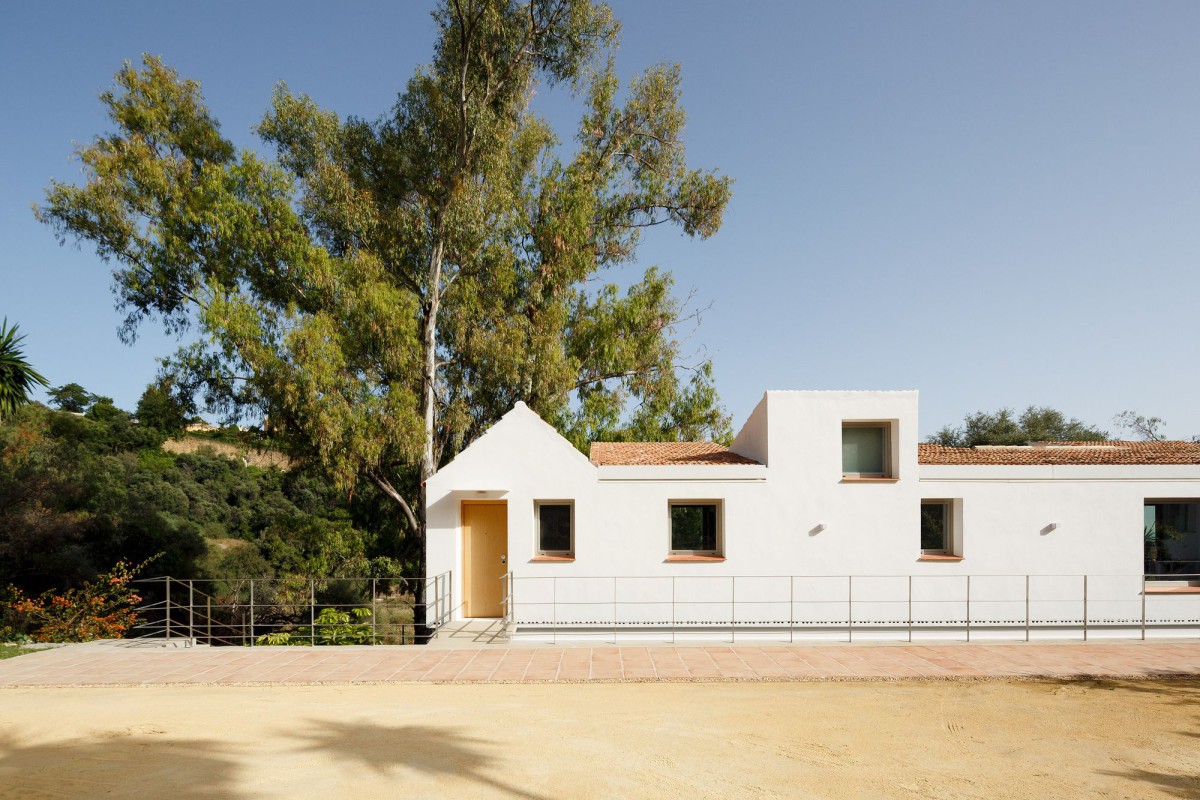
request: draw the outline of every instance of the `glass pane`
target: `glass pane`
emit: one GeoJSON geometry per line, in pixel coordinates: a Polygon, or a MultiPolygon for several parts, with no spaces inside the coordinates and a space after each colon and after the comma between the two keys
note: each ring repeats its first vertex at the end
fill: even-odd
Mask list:
{"type": "Polygon", "coordinates": [[[950,507],[945,503],[921,503],[921,550],[947,550],[948,511],[950,507]]]}
{"type": "Polygon", "coordinates": [[[571,506],[566,504],[544,504],[539,506],[539,527],[540,537],[539,550],[546,551],[570,552],[572,548],[571,537],[571,506]]]}
{"type": "Polygon", "coordinates": [[[694,505],[672,505],[671,510],[672,537],[671,549],[675,551],[700,551],[715,552],[717,548],[717,508],[715,504],[696,504],[694,505]]]}
{"type": "Polygon", "coordinates": [[[884,457],[884,427],[843,427],[843,474],[885,474],[884,457]]]}

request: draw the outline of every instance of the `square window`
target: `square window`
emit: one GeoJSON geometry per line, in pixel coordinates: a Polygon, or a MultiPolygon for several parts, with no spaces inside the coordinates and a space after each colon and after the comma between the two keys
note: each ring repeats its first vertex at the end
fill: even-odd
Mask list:
{"type": "Polygon", "coordinates": [[[921,505],[920,544],[921,552],[925,554],[952,554],[954,550],[953,530],[954,524],[954,502],[950,500],[922,500],[921,505]]]}
{"type": "Polygon", "coordinates": [[[684,500],[669,502],[671,534],[670,555],[687,555],[720,556],[722,547],[721,501],[684,500]]]}
{"type": "Polygon", "coordinates": [[[543,556],[574,557],[573,522],[573,503],[569,501],[537,501],[535,505],[537,534],[537,554],[543,556]]]}
{"type": "Polygon", "coordinates": [[[885,422],[844,422],[842,429],[842,450],[843,476],[849,478],[893,478],[891,464],[891,425],[885,422]]]}

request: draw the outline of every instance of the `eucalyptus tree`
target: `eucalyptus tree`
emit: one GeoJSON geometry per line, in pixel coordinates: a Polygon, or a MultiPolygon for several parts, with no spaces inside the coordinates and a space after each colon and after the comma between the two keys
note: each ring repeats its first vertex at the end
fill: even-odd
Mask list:
{"type": "Polygon", "coordinates": [[[342,118],[281,83],[257,132],[276,157],[235,150],[205,106],[198,83],[182,78],[155,57],[119,70],[114,87],[101,96],[116,129],[78,150],[87,180],[81,185],[54,182],[37,214],[64,239],[88,240],[114,267],[114,292],[128,313],[121,334],[128,340],[148,317],[193,340],[164,362],[174,386],[228,416],[258,411],[289,439],[295,455],[320,461],[344,489],[369,479],[395,501],[415,535],[417,570],[423,571],[423,481],[520,398],[579,443],[589,438],[728,437],[729,425],[713,390],[709,362],[683,363],[679,328],[688,320],[668,272],[651,268],[625,291],[596,281],[598,273],[633,261],[644,229],[668,223],[702,239],[718,231],[730,193],[730,179],[686,164],[678,66],[654,66],[623,89],[618,85],[613,60],[620,28],[607,6],[587,0],[449,0],[433,13],[439,32],[431,64],[416,70],[389,113],[378,119],[342,118]],[[572,147],[564,144],[530,106],[537,86],[559,86],[578,97],[583,109],[572,147]]]}
{"type": "Polygon", "coordinates": [[[33,368],[25,357],[21,346],[26,336],[18,334],[18,325],[9,326],[6,318],[0,324],[0,420],[11,417],[19,407],[28,403],[30,392],[37,386],[45,387],[49,385],[45,378],[33,368]]]}

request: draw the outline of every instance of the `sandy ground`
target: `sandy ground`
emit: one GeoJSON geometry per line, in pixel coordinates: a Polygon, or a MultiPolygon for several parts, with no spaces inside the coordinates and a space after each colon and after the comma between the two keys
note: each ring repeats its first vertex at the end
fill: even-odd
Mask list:
{"type": "Polygon", "coordinates": [[[187,800],[203,798],[731,798],[1200,798],[1200,681],[980,682],[901,682],[380,685],[261,687],[176,687],[0,690],[0,798],[136,797],[187,800]]]}

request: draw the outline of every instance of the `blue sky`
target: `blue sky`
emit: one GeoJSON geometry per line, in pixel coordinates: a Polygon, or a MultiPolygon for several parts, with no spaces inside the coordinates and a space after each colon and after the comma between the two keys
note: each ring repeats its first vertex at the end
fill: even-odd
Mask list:
{"type": "MultiPolygon", "coordinates": [[[[689,343],[712,356],[723,401],[739,426],[765,389],[920,389],[923,435],[976,410],[1048,404],[1103,428],[1125,408],[1163,417],[1172,438],[1200,434],[1195,298],[1200,297],[1200,46],[1200,3],[729,2],[614,2],[624,28],[618,66],[624,79],[659,61],[682,63],[689,157],[694,165],[717,168],[737,181],[724,228],[707,242],[659,228],[644,242],[637,270],[658,263],[707,311],[689,343]]],[[[71,148],[107,129],[97,96],[123,61],[150,51],[202,84],[209,106],[238,146],[257,147],[252,131],[280,79],[337,112],[372,118],[386,112],[416,65],[429,61],[435,29],[423,3],[88,3],[3,3],[0,16],[0,315],[20,324],[31,361],[56,385],[74,380],[130,409],[174,342],[149,325],[133,348],[120,344],[107,267],[89,250],[62,246],[30,214],[51,178],[76,180],[71,148]]],[[[557,89],[539,95],[534,104],[570,139],[575,106],[557,89]]]]}

